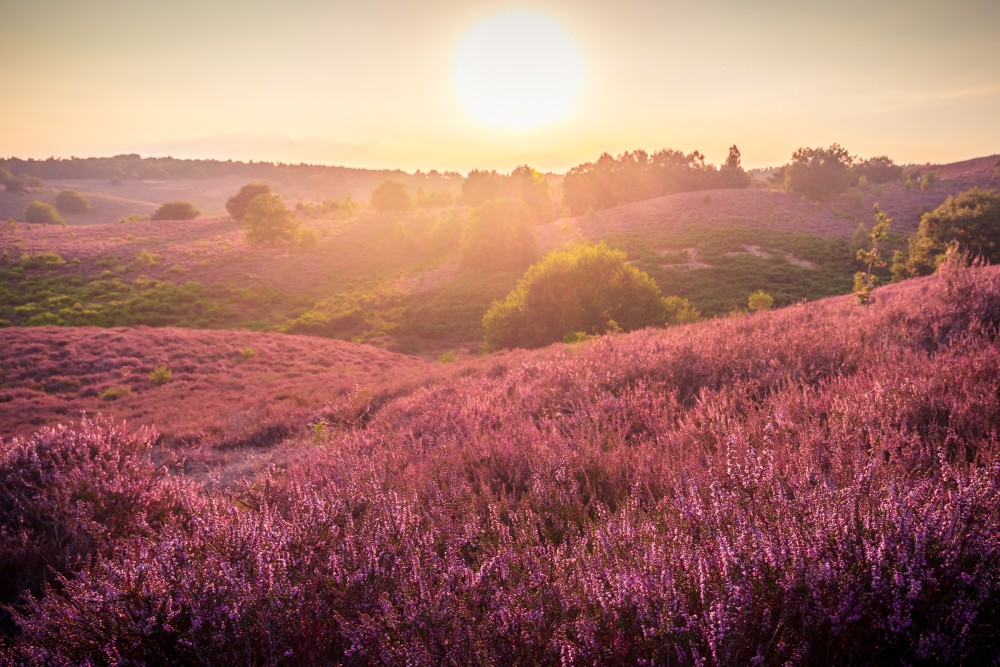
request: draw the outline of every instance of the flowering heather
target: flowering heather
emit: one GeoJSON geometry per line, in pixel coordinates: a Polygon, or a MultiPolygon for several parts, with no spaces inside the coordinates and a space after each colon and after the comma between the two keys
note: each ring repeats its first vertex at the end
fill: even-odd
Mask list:
{"type": "MultiPolygon", "coordinates": [[[[333,407],[317,413],[309,441],[284,443],[305,453],[283,470],[272,469],[225,492],[184,488],[187,500],[155,523],[138,509],[134,530],[115,527],[88,559],[52,563],[59,584],[21,601],[2,655],[11,664],[706,664],[990,664],[1000,655],[1000,305],[1000,271],[946,269],[942,274],[877,290],[869,308],[848,297],[758,314],[527,352],[518,351],[449,366],[444,375],[360,414],[333,407]]],[[[77,439],[100,452],[127,438],[84,424],[77,439]]],[[[55,469],[44,487],[49,494],[93,470],[55,469]]]]}

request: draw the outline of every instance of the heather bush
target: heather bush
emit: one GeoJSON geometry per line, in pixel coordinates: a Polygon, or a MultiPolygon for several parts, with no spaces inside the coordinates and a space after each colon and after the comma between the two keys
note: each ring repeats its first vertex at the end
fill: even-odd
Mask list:
{"type": "MultiPolygon", "coordinates": [[[[58,576],[84,566],[91,555],[105,552],[116,540],[152,535],[158,528],[182,517],[196,505],[183,487],[154,466],[149,457],[155,434],[148,431],[129,432],[121,424],[84,418],[73,428],[62,426],[42,429],[29,438],[16,438],[0,443],[0,600],[3,604],[14,604],[26,591],[37,595],[46,582],[55,583],[58,576]]],[[[0,626],[7,624],[0,613],[0,626]]]]}

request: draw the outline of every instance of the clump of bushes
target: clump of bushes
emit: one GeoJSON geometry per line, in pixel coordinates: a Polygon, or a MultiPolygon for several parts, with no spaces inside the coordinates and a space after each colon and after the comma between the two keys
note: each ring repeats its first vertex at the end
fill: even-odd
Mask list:
{"type": "Polygon", "coordinates": [[[300,226],[298,221],[279,196],[274,194],[259,194],[251,201],[244,212],[243,217],[248,242],[254,245],[276,245],[280,243],[295,241],[300,235],[300,226]]]}
{"type": "Polygon", "coordinates": [[[591,334],[631,330],[666,323],[667,311],[660,289],[648,275],[626,262],[625,252],[610,249],[602,243],[596,246],[582,245],[567,251],[553,252],[528,270],[515,289],[502,300],[494,303],[483,319],[487,347],[491,349],[519,347],[537,347],[564,340],[567,335],[579,332],[591,334]]]}
{"type": "Polygon", "coordinates": [[[63,190],[57,196],[55,202],[56,208],[61,212],[67,214],[79,214],[87,212],[91,209],[91,202],[86,196],[79,192],[72,190],[63,190]]]}
{"type": "Polygon", "coordinates": [[[397,181],[387,180],[380,184],[374,191],[372,195],[371,202],[374,209],[381,212],[398,211],[409,211],[413,206],[413,202],[410,194],[405,185],[397,181]]]}
{"type": "Polygon", "coordinates": [[[923,215],[916,235],[909,239],[907,250],[894,252],[892,266],[893,278],[900,279],[933,273],[943,260],[949,244],[956,244],[958,250],[994,263],[1000,261],[1000,195],[997,191],[974,188],[950,197],[937,208],[923,215]]]}
{"type": "Polygon", "coordinates": [[[200,212],[189,202],[177,201],[173,201],[162,204],[151,216],[151,220],[155,221],[170,220],[175,220],[182,221],[195,219],[200,216],[200,212]]]}
{"type": "Polygon", "coordinates": [[[252,183],[242,186],[239,192],[228,199],[226,203],[226,208],[232,219],[238,221],[242,222],[250,204],[257,196],[271,194],[271,190],[270,186],[264,183],[252,183]]]}
{"type": "Polygon", "coordinates": [[[463,227],[460,242],[460,260],[465,267],[484,272],[492,272],[510,269],[522,270],[538,256],[533,229],[531,224],[532,212],[528,204],[520,200],[508,198],[490,200],[478,206],[463,227]]]}
{"type": "Polygon", "coordinates": [[[24,218],[25,222],[41,224],[65,224],[65,220],[60,215],[56,208],[50,204],[36,200],[29,203],[26,208],[24,218]]]}

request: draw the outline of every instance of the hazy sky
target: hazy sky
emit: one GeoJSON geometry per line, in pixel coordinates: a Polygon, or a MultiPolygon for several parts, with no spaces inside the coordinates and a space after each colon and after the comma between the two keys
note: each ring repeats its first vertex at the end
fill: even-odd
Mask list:
{"type": "Polygon", "coordinates": [[[1000,3],[996,0],[821,0],[629,0],[471,1],[203,0],[0,0],[0,156],[36,157],[112,155],[118,153],[312,162],[363,167],[454,170],[487,167],[508,170],[523,162],[544,170],[562,170],[597,156],[636,148],[698,150],[718,164],[736,142],[748,167],[782,164],[798,146],[825,146],[836,141],[863,157],[886,154],[899,162],[952,161],[1000,152],[1000,3]],[[502,129],[467,116],[451,86],[452,59],[464,34],[480,20],[509,9],[539,11],[564,27],[584,57],[586,82],[576,104],[564,119],[533,129],[502,129]]]}

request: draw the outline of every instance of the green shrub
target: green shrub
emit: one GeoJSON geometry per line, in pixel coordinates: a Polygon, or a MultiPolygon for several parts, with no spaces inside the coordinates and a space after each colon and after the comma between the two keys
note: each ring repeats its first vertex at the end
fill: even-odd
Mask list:
{"type": "Polygon", "coordinates": [[[696,321],[701,317],[701,313],[693,306],[689,300],[678,296],[667,296],[663,300],[665,315],[665,322],[668,324],[679,324],[696,321]]]}
{"type": "Polygon", "coordinates": [[[260,194],[253,199],[247,207],[243,217],[248,242],[255,245],[275,245],[279,243],[293,241],[299,236],[299,224],[293,213],[286,206],[279,196],[272,194],[260,194]]]}
{"type": "Polygon", "coordinates": [[[200,212],[189,202],[177,201],[163,203],[150,218],[154,221],[171,220],[193,220],[200,216],[200,212]]]}
{"type": "Polygon", "coordinates": [[[158,366],[151,371],[148,376],[153,383],[157,385],[161,385],[171,380],[172,378],[172,371],[164,366],[158,366]]]}
{"type": "Polygon", "coordinates": [[[226,208],[232,219],[238,221],[243,221],[248,207],[251,201],[260,195],[271,194],[271,189],[269,185],[262,183],[251,183],[243,186],[237,194],[229,198],[226,203],[226,208]]]}
{"type": "Polygon", "coordinates": [[[774,304],[774,298],[762,290],[758,290],[748,296],[748,310],[751,312],[770,310],[774,304]]]}
{"type": "Polygon", "coordinates": [[[108,401],[112,401],[127,397],[132,394],[130,387],[126,386],[112,386],[100,392],[99,397],[101,400],[108,401]]]}
{"type": "Polygon", "coordinates": [[[253,348],[247,347],[248,348],[243,348],[240,352],[241,359],[248,360],[255,356],[255,352],[253,348]]]}
{"type": "Polygon", "coordinates": [[[68,214],[78,214],[88,212],[91,208],[91,202],[86,196],[76,191],[70,190],[63,190],[57,196],[55,202],[56,207],[60,212],[68,214]]]}
{"type": "Polygon", "coordinates": [[[602,243],[596,246],[579,246],[567,251],[553,252],[528,270],[515,289],[502,300],[494,303],[482,320],[489,349],[520,347],[537,347],[564,340],[569,333],[599,334],[616,331],[627,331],[665,322],[666,310],[659,288],[649,276],[627,263],[625,252],[610,249],[602,243]]]}
{"type": "Polygon", "coordinates": [[[56,209],[52,205],[39,201],[32,201],[27,205],[24,220],[29,223],[52,224],[65,224],[65,222],[56,209]]]}

